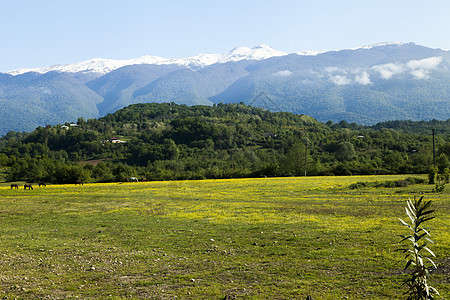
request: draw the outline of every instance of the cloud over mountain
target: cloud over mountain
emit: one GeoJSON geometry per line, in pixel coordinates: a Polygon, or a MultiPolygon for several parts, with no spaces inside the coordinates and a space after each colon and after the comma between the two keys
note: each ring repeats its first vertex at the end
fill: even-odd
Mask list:
{"type": "Polygon", "coordinates": [[[405,69],[404,65],[399,64],[395,63],[388,63],[386,64],[373,66],[372,69],[376,71],[380,74],[383,79],[389,79],[393,76],[397,74],[399,74],[405,71],[405,69]]]}
{"type": "Polygon", "coordinates": [[[408,62],[403,64],[399,63],[389,63],[381,65],[376,65],[371,68],[376,71],[380,74],[383,79],[390,79],[392,76],[406,72],[409,73],[418,79],[422,79],[427,78],[430,72],[431,71],[437,68],[439,64],[443,61],[443,57],[430,57],[425,59],[417,60],[411,60],[408,62]]]}
{"type": "Polygon", "coordinates": [[[89,118],[106,115],[131,104],[151,102],[172,102],[189,105],[208,105],[231,102],[260,106],[273,111],[282,111],[309,115],[321,121],[345,121],[367,124],[396,119],[450,119],[450,52],[438,49],[433,49],[413,44],[388,43],[338,51],[320,52],[283,53],[264,45],[251,48],[238,47],[224,54],[203,54],[187,58],[171,59],[148,56],[130,60],[109,60],[95,59],[68,65],[29,70],[17,70],[8,74],[0,74],[0,136],[10,130],[30,130],[38,126],[76,120],[80,117],[89,118]]]}
{"type": "Polygon", "coordinates": [[[283,70],[278,72],[274,74],[273,75],[273,76],[286,77],[288,77],[292,75],[292,72],[288,70],[283,70]]]}
{"type": "Polygon", "coordinates": [[[352,83],[352,80],[348,78],[344,75],[333,75],[330,77],[330,81],[337,85],[347,85],[352,83]]]}
{"type": "Polygon", "coordinates": [[[411,74],[417,78],[420,79],[427,78],[431,70],[432,70],[436,69],[438,65],[442,62],[443,58],[441,57],[431,57],[426,59],[418,60],[412,60],[407,63],[407,67],[411,69],[411,74]]]}
{"type": "Polygon", "coordinates": [[[370,79],[370,78],[369,74],[365,71],[363,71],[355,76],[355,82],[362,85],[368,85],[372,83],[370,79]]]}

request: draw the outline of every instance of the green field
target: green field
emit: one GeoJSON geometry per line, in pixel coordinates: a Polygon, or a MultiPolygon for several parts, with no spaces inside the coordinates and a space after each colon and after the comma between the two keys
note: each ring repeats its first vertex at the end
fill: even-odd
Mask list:
{"type": "Polygon", "coordinates": [[[134,298],[169,299],[305,299],[309,294],[315,299],[402,299],[403,258],[396,250],[399,234],[407,233],[397,217],[406,218],[404,207],[408,198],[425,196],[425,200],[432,200],[437,217],[428,223],[434,244],[429,247],[436,253],[438,269],[433,271],[430,282],[441,294],[441,299],[450,299],[450,212],[449,187],[442,193],[432,193],[433,186],[424,184],[393,188],[365,188],[352,190],[347,187],[353,183],[404,179],[406,176],[352,176],[342,177],[272,178],[99,184],[34,186],[34,190],[12,189],[4,183],[0,188],[0,298],[15,299],[111,299],[134,298]]]}

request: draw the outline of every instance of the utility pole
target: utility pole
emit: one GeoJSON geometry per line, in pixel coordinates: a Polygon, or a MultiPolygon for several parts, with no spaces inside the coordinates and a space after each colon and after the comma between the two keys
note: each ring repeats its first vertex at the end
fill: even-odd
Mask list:
{"type": "Polygon", "coordinates": [[[307,177],[307,150],[308,140],[305,136],[305,148],[304,163],[304,176],[307,177]]]}
{"type": "Polygon", "coordinates": [[[433,144],[433,163],[435,170],[436,168],[436,159],[435,144],[435,130],[433,127],[432,131],[432,135],[433,139],[432,138],[433,144]]]}

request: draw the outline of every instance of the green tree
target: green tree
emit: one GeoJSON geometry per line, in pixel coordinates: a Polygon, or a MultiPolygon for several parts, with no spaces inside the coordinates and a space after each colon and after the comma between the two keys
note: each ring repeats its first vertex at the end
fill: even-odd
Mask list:
{"type": "Polygon", "coordinates": [[[442,171],[450,167],[450,161],[448,157],[444,154],[440,154],[436,159],[436,163],[438,170],[442,171]]]}
{"type": "Polygon", "coordinates": [[[9,160],[8,156],[6,154],[2,153],[0,153],[0,166],[6,166],[8,164],[9,160]]]}
{"type": "Polygon", "coordinates": [[[165,139],[163,143],[163,151],[165,154],[165,158],[169,160],[174,160],[178,159],[180,154],[180,150],[172,139],[165,139]]]}
{"type": "Polygon", "coordinates": [[[305,147],[304,143],[297,142],[289,148],[287,152],[281,168],[281,172],[286,175],[290,175],[297,176],[304,175],[305,169],[305,147]]]}
{"type": "Polygon", "coordinates": [[[349,161],[355,158],[356,154],[353,144],[350,142],[346,141],[340,143],[336,146],[335,155],[336,159],[342,162],[347,161],[349,161]]]}

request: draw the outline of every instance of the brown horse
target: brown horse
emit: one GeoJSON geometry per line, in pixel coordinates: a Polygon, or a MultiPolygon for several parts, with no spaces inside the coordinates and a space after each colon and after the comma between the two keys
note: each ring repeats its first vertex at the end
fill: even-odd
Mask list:
{"type": "Polygon", "coordinates": [[[26,188],[33,190],[33,188],[31,184],[25,184],[24,187],[24,189],[28,189],[26,188]]]}
{"type": "Polygon", "coordinates": [[[144,177],[140,180],[143,182],[147,182],[147,178],[145,177],[144,177]]]}
{"type": "Polygon", "coordinates": [[[16,189],[20,188],[19,187],[18,184],[11,184],[11,189],[15,188],[16,189]]]}
{"type": "Polygon", "coordinates": [[[79,180],[75,180],[74,184],[77,185],[83,185],[83,181],[79,180]]]}
{"type": "Polygon", "coordinates": [[[39,187],[43,186],[46,187],[46,184],[43,182],[39,182],[39,187]]]}

